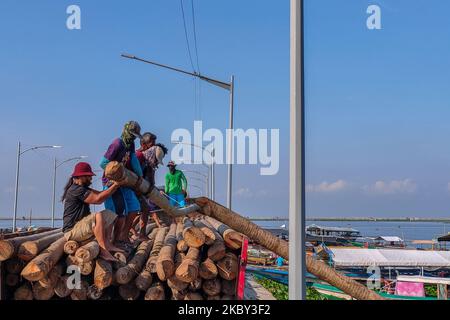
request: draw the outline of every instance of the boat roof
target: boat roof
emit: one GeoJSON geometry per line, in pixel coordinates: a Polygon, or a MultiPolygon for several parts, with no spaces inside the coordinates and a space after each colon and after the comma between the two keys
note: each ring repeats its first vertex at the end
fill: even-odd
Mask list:
{"type": "Polygon", "coordinates": [[[450,278],[434,277],[416,276],[412,276],[398,275],[396,280],[402,282],[413,282],[417,283],[438,284],[443,284],[450,285],[450,278]]]}
{"type": "Polygon", "coordinates": [[[450,234],[448,234],[443,236],[442,236],[438,238],[438,241],[441,242],[450,241],[450,234]]]}
{"type": "Polygon", "coordinates": [[[402,241],[404,240],[397,236],[379,236],[375,238],[376,241],[380,241],[393,242],[404,242],[402,241]]]}
{"type": "Polygon", "coordinates": [[[436,240],[414,240],[410,243],[415,244],[433,245],[438,243],[437,242],[436,240]]]}
{"type": "Polygon", "coordinates": [[[331,231],[338,232],[360,232],[357,230],[352,228],[338,227],[329,227],[321,226],[314,224],[307,226],[307,231],[315,229],[318,230],[331,231]]]}
{"type": "Polygon", "coordinates": [[[431,251],[400,249],[374,249],[356,248],[335,247],[329,248],[332,253],[332,259],[336,267],[367,267],[371,266],[388,267],[439,267],[443,268],[450,267],[450,251],[431,251]]]}

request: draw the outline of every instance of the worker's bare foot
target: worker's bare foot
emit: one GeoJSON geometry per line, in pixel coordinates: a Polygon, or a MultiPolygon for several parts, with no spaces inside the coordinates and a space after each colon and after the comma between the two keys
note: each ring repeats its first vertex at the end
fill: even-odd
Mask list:
{"type": "Polygon", "coordinates": [[[112,262],[118,262],[118,258],[117,260],[114,256],[112,256],[110,252],[106,250],[101,248],[100,251],[99,257],[104,260],[112,262]]]}

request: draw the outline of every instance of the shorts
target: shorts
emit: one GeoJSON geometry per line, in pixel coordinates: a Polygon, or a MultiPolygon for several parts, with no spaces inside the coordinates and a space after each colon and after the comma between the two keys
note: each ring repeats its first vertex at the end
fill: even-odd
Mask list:
{"type": "Polygon", "coordinates": [[[88,240],[94,237],[94,233],[93,230],[95,226],[96,216],[97,214],[101,214],[106,228],[110,226],[116,221],[117,215],[113,212],[109,210],[105,210],[96,213],[92,213],[78,221],[72,229],[63,234],[67,241],[71,240],[81,242],[88,240]]]}
{"type": "MultiPolygon", "coordinates": [[[[114,212],[119,216],[117,217],[122,217],[127,216],[131,212],[136,212],[140,211],[141,207],[138,199],[135,193],[131,188],[121,187],[110,197],[105,201],[105,208],[114,212]]],[[[108,187],[104,186],[104,190],[108,189],[108,187]]]]}
{"type": "Polygon", "coordinates": [[[172,193],[168,194],[169,198],[169,202],[171,206],[176,207],[184,207],[185,205],[185,199],[184,194],[170,194],[172,193]]]}

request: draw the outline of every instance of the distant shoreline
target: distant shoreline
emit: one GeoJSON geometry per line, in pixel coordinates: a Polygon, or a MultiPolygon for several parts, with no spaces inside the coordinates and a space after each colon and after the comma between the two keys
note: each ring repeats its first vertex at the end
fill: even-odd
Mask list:
{"type": "MultiPolygon", "coordinates": [[[[367,218],[363,217],[346,217],[342,218],[332,217],[308,217],[305,221],[342,222],[433,222],[450,223],[450,218],[412,218],[408,217],[402,218],[377,218],[371,217],[367,218]]],[[[253,221],[287,221],[290,220],[286,217],[245,217],[253,221]]],[[[51,218],[42,218],[38,217],[30,219],[33,221],[51,221],[51,218]]],[[[0,217],[0,221],[12,221],[12,218],[8,218],[0,217]]],[[[25,219],[18,218],[17,221],[29,221],[29,218],[25,219]]],[[[62,218],[55,218],[55,221],[62,221],[62,218]]]]}

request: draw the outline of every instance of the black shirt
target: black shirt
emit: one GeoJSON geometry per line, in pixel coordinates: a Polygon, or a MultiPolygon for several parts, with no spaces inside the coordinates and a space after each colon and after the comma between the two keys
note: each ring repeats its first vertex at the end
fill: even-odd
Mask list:
{"type": "Polygon", "coordinates": [[[76,223],[83,218],[91,213],[90,210],[89,204],[84,202],[91,192],[91,189],[85,186],[78,185],[73,183],[69,188],[66,195],[64,202],[63,228],[63,232],[66,232],[73,228],[76,223]]]}

